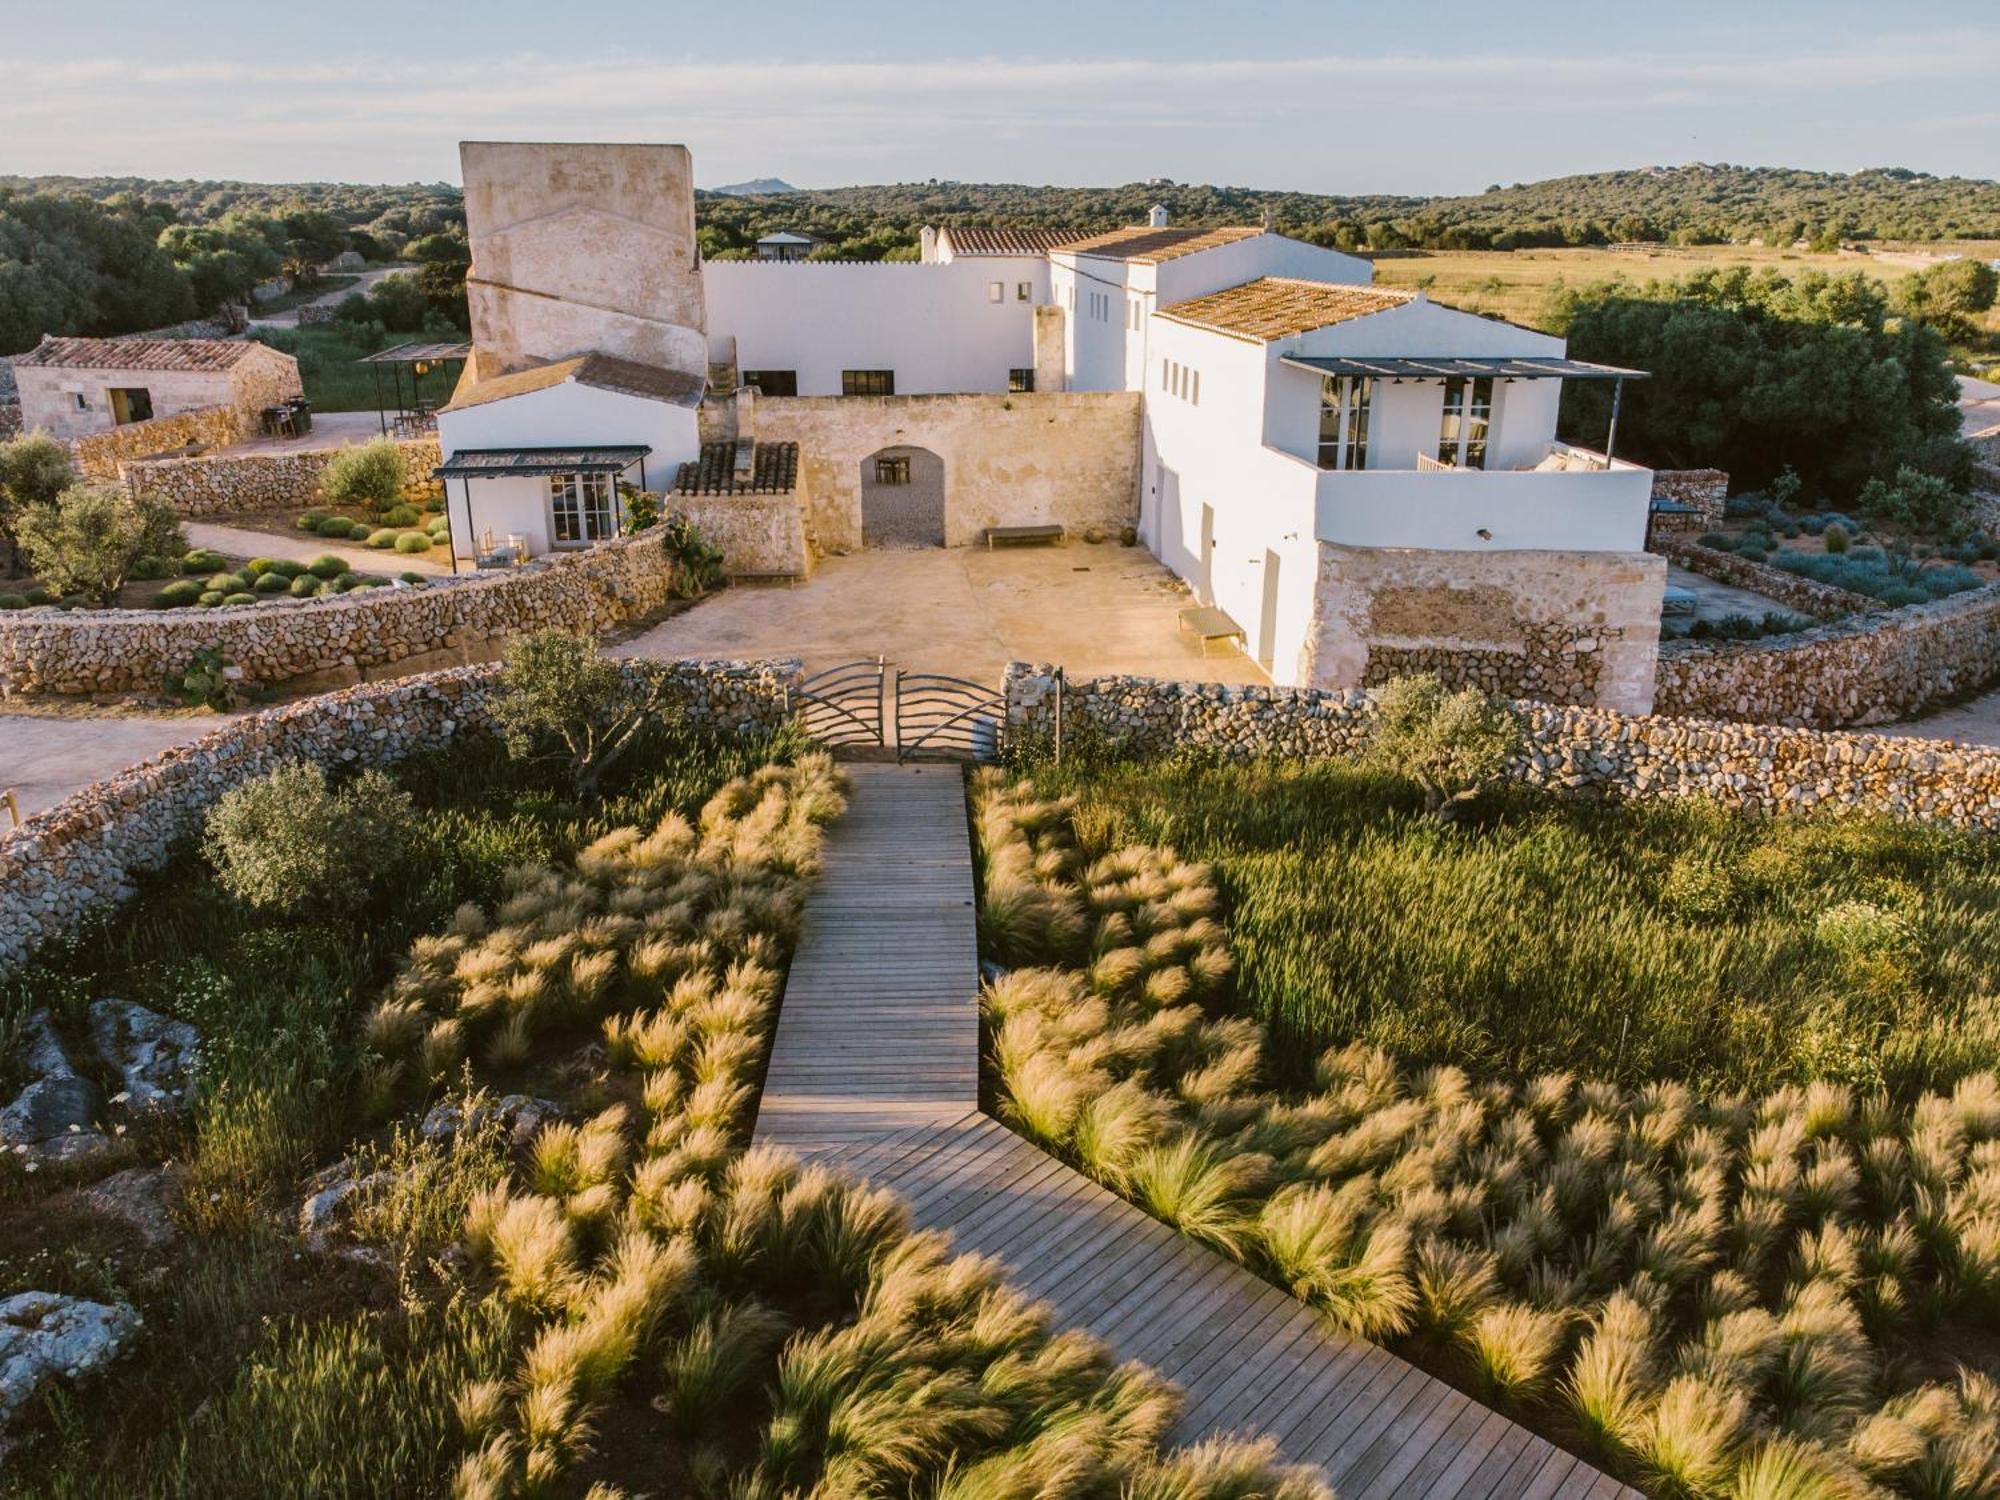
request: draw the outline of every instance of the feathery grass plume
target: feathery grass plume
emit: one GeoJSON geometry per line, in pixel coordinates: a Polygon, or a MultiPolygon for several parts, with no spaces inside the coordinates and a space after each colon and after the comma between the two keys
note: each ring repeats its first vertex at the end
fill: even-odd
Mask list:
{"type": "Polygon", "coordinates": [[[468,1225],[468,1242],[482,1245],[497,1267],[503,1288],[511,1301],[539,1310],[553,1310],[567,1305],[582,1285],[570,1228],[559,1206],[552,1199],[536,1195],[503,1195],[495,1203],[477,1203],[468,1225]]]}
{"type": "Polygon", "coordinates": [[[1504,1402],[1518,1402],[1535,1393],[1544,1383],[1565,1339],[1566,1316],[1515,1302],[1503,1302],[1488,1306],[1475,1315],[1461,1338],[1481,1387],[1504,1402]]]}
{"type": "Polygon", "coordinates": [[[1694,1377],[1681,1376],[1669,1381],[1652,1409],[1639,1424],[1631,1442],[1637,1461],[1651,1491],[1668,1496],[1699,1496],[1718,1493],[1732,1472],[1735,1448],[1743,1432],[1748,1413],[1742,1395],[1713,1387],[1694,1377]]]}
{"type": "Polygon", "coordinates": [[[419,1049],[419,1066],[423,1074],[434,1083],[440,1083],[457,1071],[466,1054],[467,1038],[463,1024],[455,1019],[448,1018],[436,1021],[426,1031],[419,1049]]]}
{"type": "Polygon", "coordinates": [[[1793,1192],[1794,1211],[1804,1223],[1816,1225],[1831,1218],[1852,1212],[1860,1184],[1860,1171],[1844,1141],[1820,1142],[1793,1192]]]}
{"type": "Polygon", "coordinates": [[[469,1381],[455,1396],[453,1405],[460,1432],[469,1443],[482,1444],[496,1432],[505,1415],[507,1394],[505,1382],[495,1379],[469,1381]]]}
{"type": "Polygon", "coordinates": [[[501,1433],[489,1438],[474,1452],[463,1456],[453,1474],[451,1492],[452,1500],[510,1500],[517,1494],[521,1467],[519,1450],[510,1434],[501,1433]]]}
{"type": "Polygon", "coordinates": [[[1377,1339],[1405,1332],[1417,1297],[1408,1272],[1409,1232],[1398,1222],[1365,1220],[1375,1185],[1360,1178],[1341,1188],[1295,1186],[1282,1189],[1267,1202],[1254,1225],[1255,1238],[1272,1267],[1299,1296],[1321,1308],[1334,1323],[1352,1333],[1377,1339]]]}
{"type": "Polygon", "coordinates": [[[1142,1152],[1159,1142],[1173,1126],[1173,1105],[1132,1079],[1126,1079],[1086,1100],[1076,1113],[1069,1142],[1080,1166],[1098,1180],[1122,1187],[1127,1181],[1131,1167],[1142,1152]]]}
{"type": "Polygon", "coordinates": [[[1253,1087],[1262,1064],[1261,1047],[1254,1037],[1224,1051],[1197,1070],[1183,1074],[1177,1085],[1180,1098],[1198,1107],[1219,1103],[1241,1095],[1253,1087]]]}
{"type": "Polygon", "coordinates": [[[713,1198],[709,1184],[700,1177],[672,1176],[674,1163],[664,1157],[642,1161],[634,1171],[627,1199],[627,1211],[633,1221],[656,1232],[671,1235],[694,1233],[705,1217],[713,1198]]]}
{"type": "Polygon", "coordinates": [[[662,1360],[662,1390],[655,1403],[685,1439],[714,1430],[747,1389],[761,1380],[790,1326],[783,1315],[752,1300],[732,1303],[710,1293],[697,1301],[688,1331],[670,1345],[662,1360]]]}
{"type": "Polygon", "coordinates": [[[576,1329],[579,1338],[575,1378],[586,1401],[602,1401],[641,1350],[650,1344],[666,1314],[697,1274],[697,1261],[692,1245],[686,1240],[663,1242],[642,1230],[623,1233],[612,1250],[602,1274],[582,1306],[576,1329]]]}
{"type": "Polygon", "coordinates": [[[416,1050],[426,1030],[429,1019],[423,1003],[411,998],[385,998],[371,1009],[363,1025],[363,1044],[370,1052],[389,1058],[404,1058],[416,1050]]]}
{"type": "Polygon", "coordinates": [[[1129,1175],[1132,1191],[1143,1208],[1191,1237],[1204,1241],[1238,1257],[1249,1242],[1251,1226],[1242,1203],[1266,1177],[1268,1162],[1260,1158],[1223,1156],[1191,1132],[1145,1150],[1134,1159],[1129,1175]]]}
{"type": "Polygon", "coordinates": [[[690,1070],[698,1085],[709,1082],[747,1079],[763,1050],[762,1038],[745,1032],[714,1032],[703,1040],[690,1062],[690,1070]]]}
{"type": "Polygon", "coordinates": [[[1741,1459],[1728,1492],[1733,1500],[1864,1500],[1871,1490],[1849,1467],[1821,1448],[1792,1437],[1782,1436],[1756,1442],[1741,1459]]]}
{"type": "Polygon", "coordinates": [[[689,1091],[683,1113],[685,1119],[694,1127],[710,1127],[727,1132],[735,1127],[752,1095],[751,1087],[725,1079],[713,1079],[699,1084],[689,1091]]]}
{"type": "Polygon", "coordinates": [[[1752,1396],[1782,1355],[1783,1335],[1777,1319],[1763,1308],[1747,1308],[1722,1315],[1705,1323],[1696,1339],[1683,1346],[1675,1359],[1678,1373],[1700,1377],[1718,1386],[1735,1389],[1752,1396]]]}
{"type": "Polygon", "coordinates": [[[689,1023],[663,1007],[652,1012],[617,1014],[606,1017],[602,1025],[608,1059],[614,1066],[638,1068],[649,1071],[672,1069],[678,1061],[689,1039],[689,1023]]]}
{"type": "Polygon", "coordinates": [[[1474,1318],[1499,1296],[1497,1265],[1492,1254],[1438,1237],[1429,1237],[1418,1246],[1415,1264],[1413,1326],[1440,1343],[1456,1340],[1468,1330],[1474,1318]]]}
{"type": "Polygon", "coordinates": [[[1002,1106],[1002,1117],[1052,1149],[1060,1149],[1068,1140],[1088,1093],[1105,1085],[1102,1076],[1078,1075],[1063,1058],[1046,1051],[1036,1051],[1010,1069],[1002,1071],[1007,1094],[1002,1106]]]}
{"type": "Polygon", "coordinates": [[[1969,1139],[1976,1142],[1989,1140],[2000,1135],[2000,1075],[1985,1072],[1967,1075],[1954,1086],[1951,1098],[1951,1110],[1969,1139]]]}
{"type": "Polygon", "coordinates": [[[1570,1364],[1563,1392],[1587,1441],[1595,1452],[1613,1454],[1635,1449],[1642,1440],[1654,1370],[1655,1321],[1649,1308],[1629,1291],[1620,1290],[1608,1298],[1570,1364]]]}
{"type": "Polygon", "coordinates": [[[503,1070],[523,1065],[533,1053],[533,1031],[531,1013],[518,1009],[489,1036],[484,1050],[488,1066],[503,1070]]]}
{"type": "Polygon", "coordinates": [[[1633,1255],[1633,1265],[1670,1288],[1688,1285],[1715,1260],[1726,1219],[1720,1199],[1708,1199],[1694,1206],[1676,1208],[1641,1234],[1633,1255]]]}
{"type": "Polygon", "coordinates": [[[1282,1465],[1275,1442],[1267,1438],[1253,1443],[1223,1438],[1211,1438],[1147,1461],[1125,1482],[1120,1500],[1333,1500],[1333,1493],[1313,1470],[1282,1465]]]}
{"type": "Polygon", "coordinates": [[[1772,1416],[1787,1429],[1807,1437],[1827,1437],[1846,1427],[1864,1407],[1874,1376],[1875,1361],[1863,1332],[1858,1314],[1839,1286],[1816,1280],[1794,1287],[1779,1318],[1782,1345],[1766,1386],[1772,1416]]]}
{"type": "Polygon", "coordinates": [[[1846,1449],[1860,1468],[1896,1493],[1929,1497],[1989,1497],[2000,1493],[2000,1390],[1990,1377],[1961,1368],[1952,1386],[1929,1385],[1892,1398],[1854,1429],[1846,1449]]]}

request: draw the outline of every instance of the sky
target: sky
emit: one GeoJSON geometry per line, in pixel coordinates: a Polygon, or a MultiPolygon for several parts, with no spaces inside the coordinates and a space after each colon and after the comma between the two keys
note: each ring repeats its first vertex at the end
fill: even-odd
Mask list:
{"type": "Polygon", "coordinates": [[[700,186],[771,175],[805,187],[929,179],[1099,185],[1155,178],[1334,193],[1449,194],[1579,172],[1700,161],[1851,171],[1880,165],[1989,178],[2000,173],[2000,3],[1932,0],[1920,7],[1830,0],[1600,0],[1596,3],[1434,0],[1071,0],[1065,4],[755,0],[345,0],[329,7],[229,0],[93,0],[87,5],[0,0],[0,173],[389,182],[456,180],[460,139],[674,141],[691,147],[700,186]]]}

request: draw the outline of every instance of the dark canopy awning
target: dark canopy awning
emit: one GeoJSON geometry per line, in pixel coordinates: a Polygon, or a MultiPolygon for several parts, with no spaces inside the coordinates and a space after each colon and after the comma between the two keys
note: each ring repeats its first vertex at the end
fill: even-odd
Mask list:
{"type": "Polygon", "coordinates": [[[1509,379],[1578,379],[1619,380],[1648,378],[1648,372],[1558,357],[1371,357],[1287,355],[1280,357],[1285,364],[1326,375],[1420,380],[1463,377],[1489,377],[1509,379]]]}
{"type": "Polygon", "coordinates": [[[364,356],[356,362],[374,364],[410,364],[462,360],[470,356],[473,346],[469,343],[422,343],[413,342],[393,346],[364,356]]]}
{"type": "Polygon", "coordinates": [[[541,476],[579,472],[618,473],[651,454],[649,445],[568,448],[530,448],[456,451],[450,459],[433,470],[433,476],[440,479],[458,478],[462,479],[541,476]]]}

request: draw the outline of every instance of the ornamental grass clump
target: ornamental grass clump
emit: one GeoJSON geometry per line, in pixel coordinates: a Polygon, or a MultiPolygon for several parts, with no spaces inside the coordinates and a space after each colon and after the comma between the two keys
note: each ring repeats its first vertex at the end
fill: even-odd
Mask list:
{"type": "MultiPolygon", "coordinates": [[[[1596,1461],[1659,1495],[1840,1494],[1987,1495],[2000,1471],[2000,1412],[1986,1376],[1925,1366],[1924,1335],[1941,1324],[1986,1330],[2000,1312],[2000,1077],[1977,1070],[1910,1103],[1827,1080],[1707,1098],[1674,1081],[1626,1087],[1554,1072],[1515,1082],[1475,1076],[1449,1063],[1415,1069],[1363,1042],[1324,1050],[1298,1086],[1256,1023],[1230,1014],[1232,961],[1214,876],[1163,848],[1130,847],[1082,857],[1074,800],[1040,798],[1029,783],[983,773],[974,811],[983,871],[1001,870],[1011,909],[1079,914],[1083,927],[1044,938],[992,923],[990,958],[1043,965],[1002,971],[982,994],[997,1110],[1013,1126],[1159,1217],[1287,1287],[1347,1331],[1404,1345],[1488,1401],[1583,1447],[1596,1461]]],[[[1804,939],[1843,953],[1863,978],[1912,951],[1911,931],[1893,909],[1854,898],[1804,939]]],[[[1725,908],[1736,886],[1689,864],[1671,894],[1692,915],[1725,908]]]]}

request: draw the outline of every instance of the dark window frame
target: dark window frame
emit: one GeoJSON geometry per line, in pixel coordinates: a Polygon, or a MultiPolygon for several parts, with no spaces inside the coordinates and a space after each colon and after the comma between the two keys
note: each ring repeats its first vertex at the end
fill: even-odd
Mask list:
{"type": "Polygon", "coordinates": [[[740,384],[747,386],[755,385],[761,395],[772,397],[797,397],[797,370],[773,369],[742,372],[740,384]],[[779,388],[773,389],[773,383],[779,388]]]}
{"type": "Polygon", "coordinates": [[[904,487],[912,484],[911,459],[906,455],[878,456],[875,460],[875,484],[887,487],[904,487]]]}
{"type": "Polygon", "coordinates": [[[1034,369],[1030,367],[1009,369],[1008,393],[1033,393],[1035,388],[1034,379],[1034,369]]]}
{"type": "Polygon", "coordinates": [[[895,396],[894,369],[842,369],[842,396],[895,396]]]}

